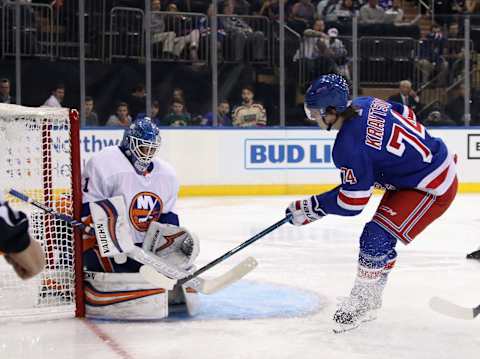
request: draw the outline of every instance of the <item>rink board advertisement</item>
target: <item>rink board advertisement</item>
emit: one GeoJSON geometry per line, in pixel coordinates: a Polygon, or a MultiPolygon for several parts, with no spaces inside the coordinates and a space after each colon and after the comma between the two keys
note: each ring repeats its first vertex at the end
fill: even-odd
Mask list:
{"type": "MultiPolygon", "coordinates": [[[[172,164],[177,171],[184,195],[272,194],[305,193],[329,187],[339,183],[339,173],[333,162],[332,155],[335,133],[314,129],[268,129],[263,130],[251,129],[162,129],[162,145],[159,155],[172,164]]],[[[458,154],[459,177],[462,191],[480,191],[480,128],[474,129],[443,129],[429,130],[433,136],[442,137],[452,151],[458,154]]],[[[109,129],[86,129],[81,131],[81,143],[82,165],[93,155],[105,147],[119,144],[123,134],[123,130],[109,129]]],[[[354,148],[351,156],[355,156],[354,148]]]]}

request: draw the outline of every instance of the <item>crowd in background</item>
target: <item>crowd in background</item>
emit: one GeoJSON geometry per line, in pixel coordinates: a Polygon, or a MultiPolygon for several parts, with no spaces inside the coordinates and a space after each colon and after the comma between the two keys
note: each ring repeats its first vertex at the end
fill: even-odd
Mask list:
{"type": "MultiPolygon", "coordinates": [[[[215,115],[218,127],[265,127],[267,123],[267,113],[261,103],[255,101],[255,95],[253,87],[245,85],[241,92],[242,102],[233,106],[226,100],[219,100],[216,114],[212,111],[201,115],[192,116],[188,111],[183,89],[179,88],[173,88],[171,105],[164,116],[160,115],[160,103],[156,100],[152,101],[150,118],[159,126],[172,126],[176,127],[185,126],[213,126],[215,115]]],[[[132,91],[128,102],[122,101],[117,103],[117,106],[104,124],[100,121],[96,112],[94,99],[87,95],[85,99],[85,110],[86,126],[101,126],[126,127],[130,125],[134,119],[147,116],[145,111],[146,105],[146,96],[144,84],[138,84],[132,91]]],[[[465,97],[465,90],[463,84],[459,84],[454,90],[445,107],[444,111],[433,110],[419,119],[425,126],[464,126],[463,120],[465,97]]],[[[388,100],[401,103],[411,108],[416,112],[421,112],[423,105],[419,97],[412,87],[412,83],[408,80],[404,80],[399,83],[398,93],[389,97],[388,100]]],[[[65,88],[63,84],[58,84],[52,91],[50,95],[41,106],[61,107],[65,94],[65,88]]],[[[10,93],[10,81],[5,78],[0,80],[0,103],[7,103],[14,104],[15,100],[10,93]]],[[[473,111],[479,110],[480,101],[474,98],[473,105],[473,111]]]]}
{"type": "MultiPolygon", "coordinates": [[[[302,47],[293,55],[293,61],[304,60],[308,77],[313,80],[320,70],[324,73],[336,72],[351,80],[351,66],[347,47],[342,40],[341,27],[332,27],[332,23],[350,23],[353,16],[358,16],[360,24],[392,24],[396,26],[409,26],[418,24],[421,14],[407,21],[402,6],[404,0],[285,0],[287,25],[294,31],[302,36],[302,47]]],[[[421,84],[435,79],[433,86],[444,87],[462,76],[464,48],[447,46],[447,39],[461,39],[463,32],[462,24],[454,15],[480,13],[480,0],[456,0],[448,1],[434,0],[435,19],[430,32],[423,36],[416,56],[415,65],[421,75],[421,84]]],[[[205,65],[197,52],[202,38],[210,34],[211,1],[202,0],[151,0],[150,5],[152,12],[151,24],[152,44],[160,44],[163,58],[175,60],[185,52],[193,65],[205,65]],[[184,26],[184,22],[192,21],[184,16],[174,26],[165,19],[163,12],[187,12],[202,12],[209,15],[191,26],[184,26]]],[[[158,100],[152,99],[151,117],[159,126],[210,126],[216,122],[219,126],[262,127],[267,126],[267,111],[262,98],[256,99],[254,84],[245,84],[236,98],[241,98],[240,103],[231,103],[226,99],[220,97],[217,110],[197,114],[189,113],[189,101],[183,88],[172,88],[168,106],[163,109],[158,100]]],[[[246,48],[252,48],[252,61],[265,59],[265,33],[254,29],[241,16],[248,15],[265,16],[271,21],[278,21],[280,0],[219,0],[219,13],[227,16],[219,19],[217,37],[219,45],[218,56],[222,60],[222,44],[228,35],[231,41],[234,60],[238,62],[248,61],[245,56],[246,48]]],[[[95,99],[88,95],[85,101],[87,126],[127,126],[136,118],[146,115],[146,96],[144,84],[136,84],[127,98],[118,98],[109,118],[99,118],[95,110],[95,99]]],[[[463,125],[464,88],[457,84],[442,111],[434,108],[423,114],[420,118],[426,125],[463,125]]],[[[408,105],[420,112],[425,108],[420,95],[414,91],[411,79],[405,79],[400,82],[398,95],[391,99],[408,105]]],[[[44,106],[61,107],[66,90],[64,85],[58,84],[45,101],[44,106]]],[[[0,102],[14,103],[9,78],[0,79],[0,102]]],[[[126,6],[144,9],[145,0],[108,0],[108,6],[126,6]]],[[[44,3],[59,7],[72,0],[22,0],[23,2],[44,3]]],[[[9,1],[0,0],[0,5],[9,1]]]]}
{"type": "MultiPolygon", "coordinates": [[[[216,113],[210,112],[192,117],[187,108],[184,92],[181,88],[174,88],[172,93],[171,104],[165,115],[161,116],[159,101],[154,100],[151,105],[151,112],[150,116],[153,122],[160,126],[213,126],[216,115],[217,126],[224,127],[232,126],[239,127],[265,127],[267,123],[267,116],[266,111],[262,104],[255,101],[255,94],[252,86],[244,86],[241,91],[242,101],[231,108],[229,101],[225,100],[218,101],[218,107],[216,113]]],[[[85,110],[86,126],[99,126],[128,127],[134,119],[146,117],[146,93],[144,84],[137,84],[133,90],[127,101],[118,102],[115,109],[104,124],[100,121],[96,112],[94,99],[90,96],[85,96],[85,110]]],[[[41,106],[50,107],[61,107],[65,96],[65,85],[57,84],[52,90],[50,95],[41,106]]],[[[11,96],[10,83],[9,79],[3,78],[0,82],[0,103],[15,104],[15,99],[11,96]]]]}

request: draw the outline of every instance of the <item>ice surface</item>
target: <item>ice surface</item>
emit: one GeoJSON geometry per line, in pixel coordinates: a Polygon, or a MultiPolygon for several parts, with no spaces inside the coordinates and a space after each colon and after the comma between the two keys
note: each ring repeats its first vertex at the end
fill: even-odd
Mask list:
{"type": "MultiPolygon", "coordinates": [[[[125,323],[91,322],[84,320],[67,320],[38,323],[3,323],[0,327],[0,359],[35,358],[63,358],[94,359],[113,358],[134,359],[165,358],[253,358],[272,359],[295,358],[349,359],[365,358],[414,359],[419,358],[478,359],[480,355],[480,319],[464,321],[447,318],[430,310],[427,303],[431,296],[441,296],[462,305],[474,306],[480,304],[480,262],[464,260],[466,253],[480,246],[480,195],[460,195],[445,215],[406,247],[398,243],[399,257],[386,289],[383,308],[378,319],[348,333],[333,335],[331,319],[339,296],[348,294],[354,279],[359,236],[364,223],[370,219],[379,197],[373,198],[364,214],[351,218],[330,216],[308,226],[297,228],[287,224],[244,250],[205,276],[219,274],[248,255],[253,255],[260,265],[241,282],[216,296],[207,297],[199,317],[194,320],[182,319],[151,323],[125,323]]],[[[196,198],[180,199],[178,209],[182,223],[201,237],[200,265],[204,264],[277,221],[283,216],[285,206],[295,197],[231,197],[227,198],[196,198]]]]}

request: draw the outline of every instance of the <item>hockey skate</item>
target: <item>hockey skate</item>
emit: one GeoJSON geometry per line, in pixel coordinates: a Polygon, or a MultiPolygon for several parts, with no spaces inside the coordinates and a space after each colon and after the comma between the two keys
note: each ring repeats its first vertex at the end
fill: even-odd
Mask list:
{"type": "Polygon", "coordinates": [[[339,306],[333,317],[335,324],[333,331],[336,333],[340,333],[357,328],[361,323],[371,321],[376,319],[378,311],[382,305],[382,295],[386,280],[386,277],[385,280],[381,280],[375,283],[362,283],[357,280],[349,296],[342,301],[339,306]]]}

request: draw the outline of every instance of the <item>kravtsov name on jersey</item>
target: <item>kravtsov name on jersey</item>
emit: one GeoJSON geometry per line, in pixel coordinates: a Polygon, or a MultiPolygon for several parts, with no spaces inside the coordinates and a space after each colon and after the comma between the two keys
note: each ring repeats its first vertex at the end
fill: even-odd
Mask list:
{"type": "Polygon", "coordinates": [[[333,150],[333,159],[336,166],[341,172],[342,184],[334,189],[317,197],[323,211],[327,214],[349,216],[359,214],[366,205],[376,184],[388,189],[415,188],[439,196],[445,193],[455,179],[455,162],[454,157],[441,139],[431,136],[422,124],[417,121],[414,112],[408,107],[398,103],[385,101],[372,97],[360,97],[352,100],[352,106],[356,108],[359,115],[344,122],[336,138],[333,150]]]}

